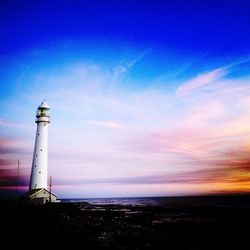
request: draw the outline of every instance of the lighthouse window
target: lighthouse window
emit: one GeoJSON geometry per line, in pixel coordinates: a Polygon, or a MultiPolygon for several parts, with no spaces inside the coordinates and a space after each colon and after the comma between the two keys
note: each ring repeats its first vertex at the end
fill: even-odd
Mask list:
{"type": "Polygon", "coordinates": [[[41,174],[41,171],[39,171],[39,174],[41,174]]]}
{"type": "Polygon", "coordinates": [[[36,156],[37,158],[37,153],[36,156]]]}
{"type": "Polygon", "coordinates": [[[35,166],[36,168],[36,165],[35,166]]]}
{"type": "Polygon", "coordinates": [[[41,133],[38,133],[38,137],[40,134],[41,133]]]}
{"type": "Polygon", "coordinates": [[[42,150],[43,149],[39,150],[42,151],[42,150]]]}

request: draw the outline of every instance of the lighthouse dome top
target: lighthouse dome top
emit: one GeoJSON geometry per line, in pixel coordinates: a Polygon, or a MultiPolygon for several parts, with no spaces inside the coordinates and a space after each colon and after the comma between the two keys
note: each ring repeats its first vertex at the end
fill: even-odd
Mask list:
{"type": "Polygon", "coordinates": [[[43,101],[42,102],[38,108],[39,109],[50,109],[46,101],[45,100],[43,101]]]}

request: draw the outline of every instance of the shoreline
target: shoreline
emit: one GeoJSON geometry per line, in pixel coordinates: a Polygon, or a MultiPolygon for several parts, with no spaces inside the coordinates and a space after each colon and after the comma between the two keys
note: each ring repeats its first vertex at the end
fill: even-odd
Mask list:
{"type": "MultiPolygon", "coordinates": [[[[232,200],[233,205],[209,204],[194,204],[192,201],[183,203],[172,202],[166,205],[158,206],[159,205],[151,206],[147,205],[141,206],[122,205],[112,204],[94,204],[78,202],[68,203],[61,202],[48,204],[41,206],[22,205],[13,203],[1,203],[2,238],[7,241],[7,245],[15,246],[22,245],[27,239],[33,244],[40,244],[41,238],[45,238],[47,243],[51,248],[76,249],[110,249],[125,250],[158,249],[184,250],[202,249],[206,250],[211,249],[242,249],[248,242],[248,230],[246,230],[250,224],[250,207],[248,198],[241,198],[241,202],[236,203],[232,200]],[[10,237],[16,241],[8,240],[10,237]]],[[[25,245],[29,250],[29,241],[25,245]]]]}

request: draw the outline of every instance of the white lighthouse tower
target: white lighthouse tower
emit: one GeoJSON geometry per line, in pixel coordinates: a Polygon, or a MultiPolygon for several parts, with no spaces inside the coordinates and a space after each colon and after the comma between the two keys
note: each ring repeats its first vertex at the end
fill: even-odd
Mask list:
{"type": "Polygon", "coordinates": [[[56,201],[56,195],[47,190],[48,186],[48,129],[50,121],[49,111],[50,109],[46,101],[43,101],[37,110],[36,119],[37,126],[35,142],[33,157],[31,173],[30,180],[29,191],[25,196],[34,203],[41,204],[48,202],[56,201]]]}
{"type": "Polygon", "coordinates": [[[36,134],[34,151],[33,156],[32,168],[30,182],[29,190],[40,189],[42,188],[47,189],[48,176],[47,171],[48,173],[48,129],[50,121],[49,110],[50,109],[46,101],[43,101],[41,105],[38,107],[36,117],[37,129],[36,134]]]}

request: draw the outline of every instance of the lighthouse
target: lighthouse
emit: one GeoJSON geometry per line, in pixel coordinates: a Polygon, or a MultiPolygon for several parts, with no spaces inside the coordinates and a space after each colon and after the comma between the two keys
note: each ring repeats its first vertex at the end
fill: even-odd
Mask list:
{"type": "Polygon", "coordinates": [[[51,183],[50,186],[50,190],[48,190],[48,130],[50,122],[50,117],[49,112],[50,108],[45,100],[43,101],[37,109],[36,115],[36,119],[35,121],[37,125],[35,141],[30,179],[29,191],[25,195],[25,199],[35,204],[43,204],[47,202],[53,202],[57,201],[57,196],[51,192],[51,183]]]}
{"type": "Polygon", "coordinates": [[[49,111],[50,109],[46,101],[43,101],[37,110],[36,119],[37,128],[36,133],[34,150],[33,157],[31,175],[30,182],[29,191],[36,189],[40,189],[42,188],[47,189],[48,183],[48,173],[47,175],[48,169],[48,129],[50,121],[49,111]]]}

